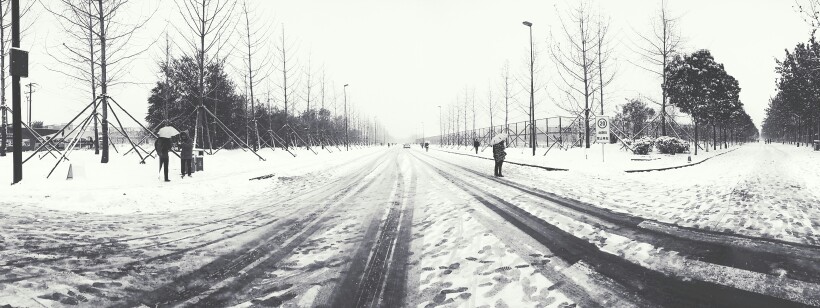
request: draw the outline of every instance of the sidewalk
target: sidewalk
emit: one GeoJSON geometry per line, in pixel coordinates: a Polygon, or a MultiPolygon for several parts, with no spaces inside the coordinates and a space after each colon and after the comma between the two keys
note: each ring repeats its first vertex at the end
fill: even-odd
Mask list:
{"type": "MultiPolygon", "coordinates": [[[[705,151],[699,151],[698,155],[688,154],[675,154],[677,155],[652,153],[648,155],[636,155],[620,149],[617,144],[609,144],[605,145],[595,144],[588,149],[582,148],[575,148],[566,150],[552,149],[545,155],[546,149],[537,147],[534,157],[530,148],[508,148],[505,163],[538,168],[550,171],[563,171],[622,172],[632,173],[639,172],[661,171],[688,167],[696,165],[718,156],[734,151],[741,146],[737,145],[724,149],[705,151]]],[[[489,160],[493,160],[491,148],[479,148],[479,153],[475,154],[474,148],[466,148],[445,147],[432,149],[442,152],[459,155],[469,156],[489,160]]]]}

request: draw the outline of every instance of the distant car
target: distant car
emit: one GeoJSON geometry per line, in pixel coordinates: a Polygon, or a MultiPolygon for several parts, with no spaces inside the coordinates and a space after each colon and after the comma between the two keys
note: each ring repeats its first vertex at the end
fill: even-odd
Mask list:
{"type": "Polygon", "coordinates": [[[411,148],[410,144],[405,143],[403,146],[403,148],[411,148]]]}

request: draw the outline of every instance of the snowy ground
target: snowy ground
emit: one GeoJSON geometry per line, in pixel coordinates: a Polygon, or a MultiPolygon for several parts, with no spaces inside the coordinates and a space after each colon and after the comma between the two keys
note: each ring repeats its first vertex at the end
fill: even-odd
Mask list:
{"type": "MultiPolygon", "coordinates": [[[[736,147],[731,147],[727,149],[704,149],[699,151],[698,155],[690,154],[661,154],[656,151],[645,155],[635,155],[619,144],[592,144],[590,148],[576,147],[567,149],[555,148],[548,149],[544,148],[536,148],[536,155],[532,156],[532,148],[506,148],[507,155],[506,160],[510,162],[560,169],[582,170],[598,172],[606,171],[615,172],[630,170],[645,170],[680,167],[701,162],[736,149],[736,147]]],[[[492,148],[480,146],[477,154],[474,148],[446,146],[441,148],[434,147],[430,150],[435,150],[481,157],[492,160],[492,148]]]]}
{"type": "MultiPolygon", "coordinates": [[[[505,174],[509,179],[543,189],[555,194],[621,212],[687,227],[780,239],[807,244],[820,245],[820,209],[815,205],[820,203],[820,153],[787,145],[754,143],[730,149],[716,160],[685,168],[657,172],[627,173],[609,168],[570,168],[570,172],[545,172],[536,169],[507,165],[505,174]]],[[[475,159],[463,161],[468,166],[492,170],[491,162],[475,159]]],[[[512,149],[510,159],[521,159],[517,149],[512,149]]],[[[598,164],[591,159],[589,164],[577,163],[573,166],[588,166],[598,164]]],[[[447,157],[448,153],[429,152],[437,157],[447,157]]]]}
{"type": "MultiPolygon", "coordinates": [[[[157,180],[155,159],[141,166],[135,156],[112,156],[112,163],[104,169],[90,152],[77,152],[70,161],[85,172],[66,182],[64,169],[45,179],[54,161],[32,159],[22,184],[0,188],[0,306],[210,306],[267,307],[271,306],[546,307],[597,306],[763,306],[820,305],[820,209],[816,207],[820,185],[820,153],[783,145],[750,144],[701,156],[714,158],[697,165],[668,171],[625,173],[634,166],[686,164],[684,155],[664,156],[652,161],[632,162],[631,155],[613,154],[600,163],[593,152],[563,151],[533,158],[521,150],[508,150],[508,159],[571,170],[555,171],[506,164],[503,179],[491,177],[492,161],[440,151],[380,147],[318,153],[301,150],[296,158],[282,151],[262,150],[264,162],[243,151],[223,151],[205,158],[205,172],[167,183],[157,180]]],[[[178,172],[178,160],[171,158],[172,174],[178,172]]]]}
{"type": "MultiPolygon", "coordinates": [[[[353,152],[347,152],[332,148],[333,153],[317,149],[318,155],[304,149],[292,150],[298,159],[281,149],[274,150],[264,149],[258,152],[266,161],[261,160],[251,153],[238,150],[229,151],[225,150],[204,158],[204,172],[195,173],[190,177],[180,178],[180,160],[176,155],[170,155],[169,168],[169,177],[172,181],[168,183],[163,182],[162,176],[158,171],[158,159],[148,158],[145,164],[139,164],[140,158],[133,152],[124,156],[111,152],[110,162],[104,165],[99,163],[100,155],[94,155],[92,150],[77,150],[69,155],[70,160],[61,162],[51,176],[47,178],[58,159],[48,155],[41,159],[37,155],[24,165],[24,181],[14,186],[0,185],[0,193],[4,196],[0,204],[6,203],[11,206],[33,206],[59,210],[113,214],[139,212],[175,211],[198,208],[205,205],[225,203],[246,197],[265,189],[268,185],[261,181],[248,181],[252,178],[270,176],[278,178],[287,178],[320,170],[328,165],[328,156],[341,163],[356,159],[361,155],[372,153],[374,149],[365,149],[353,152]],[[75,178],[66,181],[70,165],[75,178]]],[[[0,165],[8,167],[11,163],[11,154],[0,158],[0,165]]],[[[13,175],[9,172],[3,172],[0,181],[11,183],[13,175]]],[[[24,159],[30,154],[25,152],[24,159]]]]}

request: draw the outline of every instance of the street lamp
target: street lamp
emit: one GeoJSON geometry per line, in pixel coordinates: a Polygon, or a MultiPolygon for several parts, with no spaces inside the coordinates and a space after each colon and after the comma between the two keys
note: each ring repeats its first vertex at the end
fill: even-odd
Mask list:
{"type": "Polygon", "coordinates": [[[39,84],[31,82],[25,85],[25,86],[29,88],[28,95],[28,115],[27,113],[28,119],[28,126],[31,127],[32,121],[32,113],[31,115],[32,107],[32,93],[36,92],[34,91],[33,87],[39,86],[39,84]]]}
{"type": "Polygon", "coordinates": [[[439,146],[441,147],[443,143],[443,131],[442,118],[442,114],[441,105],[438,105],[439,113],[439,127],[440,133],[439,137],[440,141],[439,146]]]}
{"type": "Polygon", "coordinates": [[[535,142],[536,138],[535,133],[535,128],[534,121],[535,123],[534,114],[534,54],[533,50],[532,29],[532,23],[524,20],[523,24],[529,28],[531,51],[531,61],[530,65],[531,75],[530,105],[530,127],[531,131],[530,136],[530,142],[533,156],[535,156],[536,147],[535,142]]]}
{"type": "Polygon", "coordinates": [[[348,132],[348,117],[347,113],[346,92],[346,87],[348,87],[348,84],[345,84],[343,88],[344,94],[344,106],[345,120],[344,124],[345,136],[345,143],[346,151],[350,150],[349,149],[348,132]]]}

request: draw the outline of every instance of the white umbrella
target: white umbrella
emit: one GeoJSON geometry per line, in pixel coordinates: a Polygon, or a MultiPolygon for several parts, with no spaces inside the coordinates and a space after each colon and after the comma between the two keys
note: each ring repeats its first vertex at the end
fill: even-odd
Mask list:
{"type": "Polygon", "coordinates": [[[180,132],[174,128],[170,126],[165,126],[167,127],[162,127],[158,132],[159,137],[164,138],[170,138],[179,134],[180,132]]]}
{"type": "Polygon", "coordinates": [[[500,133],[496,135],[491,139],[490,144],[493,145],[497,144],[507,139],[507,134],[503,133],[500,133]]]}

